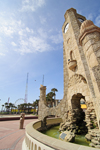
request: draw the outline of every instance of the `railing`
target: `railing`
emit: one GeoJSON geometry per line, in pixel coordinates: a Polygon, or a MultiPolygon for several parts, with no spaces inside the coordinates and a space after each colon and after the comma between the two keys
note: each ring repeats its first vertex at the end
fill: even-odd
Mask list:
{"type": "MultiPolygon", "coordinates": [[[[38,131],[36,130],[39,129],[41,126],[41,121],[36,121],[38,122],[32,122],[27,125],[26,128],[25,138],[22,145],[22,150],[84,150],[82,149],[91,150],[95,150],[95,148],[93,148],[85,146],[75,144],[67,142],[62,141],[58,139],[53,138],[41,133],[38,131]]],[[[56,124],[61,122],[61,118],[49,118],[51,119],[47,119],[47,125],[56,124]]],[[[100,149],[96,148],[96,150],[100,150],[100,149]]]]}

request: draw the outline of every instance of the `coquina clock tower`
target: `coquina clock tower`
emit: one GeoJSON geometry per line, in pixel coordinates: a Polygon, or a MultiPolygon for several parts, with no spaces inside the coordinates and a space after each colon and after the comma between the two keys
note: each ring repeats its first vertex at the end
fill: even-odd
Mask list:
{"type": "MultiPolygon", "coordinates": [[[[64,74],[64,95],[58,106],[56,107],[49,108],[46,104],[46,97],[45,99],[46,93],[46,87],[42,86],[40,88],[40,92],[39,111],[38,116],[40,120],[44,120],[48,115],[53,115],[61,117],[63,121],[62,130],[65,129],[66,124],[70,124],[66,128],[66,129],[77,125],[77,121],[80,117],[81,124],[85,124],[81,127],[90,129],[94,128],[94,126],[100,129],[100,28],[94,25],[92,21],[90,20],[86,20],[86,19],[83,15],[78,14],[74,8],[69,8],[66,12],[64,16],[65,17],[65,21],[62,27],[63,39],[64,40],[63,45],[63,60],[64,60],[63,64],[64,74]],[[80,101],[84,101],[87,107],[87,109],[85,112],[85,119],[83,115],[83,119],[82,117],[83,111],[81,108],[80,101]],[[73,123],[74,120],[74,125],[73,123]]],[[[78,124],[79,128],[81,125],[78,124]]]]}
{"type": "Polygon", "coordinates": [[[99,91],[100,85],[99,87],[100,81],[100,68],[99,70],[100,63],[98,57],[100,57],[100,28],[96,27],[93,23],[92,21],[88,20],[83,16],[77,13],[75,9],[71,8],[72,9],[67,10],[64,16],[65,17],[65,21],[62,28],[64,44],[63,42],[64,65],[64,98],[62,99],[66,99],[66,106],[68,110],[73,109],[80,108],[80,100],[83,99],[86,103],[87,107],[86,116],[85,120],[90,127],[89,121],[91,122],[90,116],[88,114],[90,113],[89,110],[93,110],[95,123],[96,125],[96,121],[99,127],[100,125],[100,97],[100,89],[99,91]],[[97,48],[99,50],[97,55],[95,54],[97,48]],[[92,38],[91,36],[92,33],[92,38]]]}

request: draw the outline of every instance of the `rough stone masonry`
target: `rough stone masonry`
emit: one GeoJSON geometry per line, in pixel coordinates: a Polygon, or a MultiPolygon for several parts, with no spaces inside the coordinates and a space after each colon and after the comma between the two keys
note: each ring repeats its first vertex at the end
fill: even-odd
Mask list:
{"type": "MultiPolygon", "coordinates": [[[[66,12],[64,16],[65,17],[65,21],[62,27],[63,39],[64,40],[63,45],[63,59],[64,81],[64,94],[63,98],[60,103],[57,107],[48,108],[46,105],[46,87],[41,85],[40,90],[39,112],[38,115],[40,120],[42,120],[48,116],[49,115],[53,115],[61,117],[63,121],[62,129],[60,130],[65,130],[69,128],[68,125],[68,119],[69,119],[72,126],[74,131],[76,132],[74,129],[76,129],[75,126],[77,126],[77,117],[75,117],[78,111],[82,114],[82,111],[80,105],[80,99],[84,99],[86,106],[87,104],[87,109],[85,113],[82,121],[83,125],[82,128],[86,130],[88,132],[91,133],[91,137],[93,137],[92,131],[90,132],[90,130],[96,128],[96,133],[100,128],[100,28],[94,25],[92,21],[90,20],[86,20],[86,19],[83,15],[78,14],[74,8],[69,8],[66,12]],[[71,116],[69,118],[69,111],[71,116]],[[73,119],[73,115],[74,117],[74,122],[73,119]]],[[[95,144],[100,146],[100,138],[98,138],[98,144],[95,144]]],[[[96,135],[95,140],[97,139],[97,134],[94,135],[96,135]]]]}

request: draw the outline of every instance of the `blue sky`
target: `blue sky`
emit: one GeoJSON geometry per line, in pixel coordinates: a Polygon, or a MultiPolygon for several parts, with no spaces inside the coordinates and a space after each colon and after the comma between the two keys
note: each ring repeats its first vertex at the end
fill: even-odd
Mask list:
{"type": "Polygon", "coordinates": [[[62,26],[64,22],[64,15],[67,9],[72,7],[76,9],[78,13],[93,21],[95,25],[100,26],[100,0],[69,0],[12,0],[4,0],[0,2],[0,100],[1,98],[0,105],[1,109],[1,105],[8,101],[8,97],[10,97],[10,102],[15,103],[16,100],[20,98],[25,98],[25,93],[27,72],[29,73],[28,88],[28,102],[32,103],[35,100],[39,98],[40,92],[39,88],[42,83],[43,77],[44,74],[44,85],[47,86],[47,94],[53,88],[57,88],[58,90],[56,98],[61,100],[63,97],[63,43],[62,30],[62,26]]]}

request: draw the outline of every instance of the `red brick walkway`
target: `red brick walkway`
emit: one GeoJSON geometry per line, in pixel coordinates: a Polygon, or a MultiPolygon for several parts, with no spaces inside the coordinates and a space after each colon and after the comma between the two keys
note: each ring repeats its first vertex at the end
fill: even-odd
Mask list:
{"type": "Polygon", "coordinates": [[[25,120],[24,123],[24,129],[19,129],[19,120],[11,121],[6,121],[0,122],[0,150],[21,150],[22,146],[22,144],[25,134],[25,126],[29,123],[33,121],[35,121],[38,119],[27,119],[29,120],[25,120]]]}

